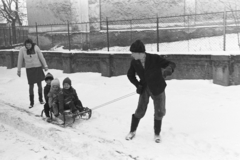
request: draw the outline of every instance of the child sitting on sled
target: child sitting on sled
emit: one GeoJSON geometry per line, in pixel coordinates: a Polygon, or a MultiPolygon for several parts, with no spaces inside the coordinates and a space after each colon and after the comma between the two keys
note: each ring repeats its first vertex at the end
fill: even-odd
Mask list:
{"type": "Polygon", "coordinates": [[[51,86],[51,82],[54,78],[52,74],[50,73],[48,73],[45,77],[46,86],[44,88],[44,96],[46,104],[45,102],[44,107],[44,111],[47,118],[47,122],[50,122],[51,120],[50,116],[49,114],[50,110],[48,102],[49,97],[48,96],[49,91],[50,93],[51,86]]]}
{"type": "Polygon", "coordinates": [[[68,77],[63,80],[63,88],[60,94],[60,106],[63,106],[64,110],[70,109],[72,113],[77,114],[80,112],[86,111],[91,109],[85,108],[84,108],[80,100],[79,99],[76,91],[72,86],[71,80],[68,77]]]}
{"type": "Polygon", "coordinates": [[[55,120],[56,120],[58,124],[62,124],[64,123],[59,117],[59,113],[63,114],[64,108],[61,107],[61,105],[59,105],[59,100],[60,102],[59,98],[60,100],[59,96],[61,92],[60,83],[58,79],[55,79],[51,81],[51,88],[49,93],[48,96],[49,99],[48,100],[49,107],[53,112],[54,116],[56,117],[55,120]]]}

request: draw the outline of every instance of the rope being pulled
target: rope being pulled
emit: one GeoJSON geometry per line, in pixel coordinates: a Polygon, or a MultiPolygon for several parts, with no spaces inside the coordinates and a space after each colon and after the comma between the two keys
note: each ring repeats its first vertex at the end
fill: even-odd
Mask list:
{"type": "Polygon", "coordinates": [[[129,97],[136,94],[136,92],[131,92],[133,93],[130,93],[121,97],[115,99],[111,101],[105,103],[92,108],[90,109],[93,110],[94,110],[102,107],[110,104],[118,101],[129,97]]]}

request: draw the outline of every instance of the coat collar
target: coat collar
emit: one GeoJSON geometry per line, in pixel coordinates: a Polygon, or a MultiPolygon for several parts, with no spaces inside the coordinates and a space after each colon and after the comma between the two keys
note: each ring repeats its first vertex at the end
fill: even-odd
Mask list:
{"type": "Polygon", "coordinates": [[[149,63],[149,54],[148,53],[144,53],[146,54],[145,63],[145,69],[148,69],[149,65],[150,61],[149,63]]]}
{"type": "Polygon", "coordinates": [[[150,63],[149,60],[149,54],[148,53],[144,53],[146,54],[145,61],[145,66],[143,67],[140,60],[134,60],[136,61],[138,65],[140,65],[143,70],[146,69],[144,70],[148,69],[150,63]]]}

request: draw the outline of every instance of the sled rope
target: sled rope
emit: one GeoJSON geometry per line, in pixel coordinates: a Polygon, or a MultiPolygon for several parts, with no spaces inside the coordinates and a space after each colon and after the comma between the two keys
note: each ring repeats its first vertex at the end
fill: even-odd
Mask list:
{"type": "Polygon", "coordinates": [[[121,97],[115,99],[111,101],[105,103],[92,108],[91,110],[94,110],[102,107],[110,104],[118,101],[126,98],[136,94],[136,92],[131,92],[133,93],[130,93],[121,97]]]}

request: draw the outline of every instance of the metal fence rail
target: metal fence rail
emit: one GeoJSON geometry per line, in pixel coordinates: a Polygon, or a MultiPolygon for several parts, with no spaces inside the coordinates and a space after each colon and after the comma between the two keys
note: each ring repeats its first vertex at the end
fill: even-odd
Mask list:
{"type": "Polygon", "coordinates": [[[70,50],[74,49],[87,50],[120,51],[127,51],[132,42],[137,39],[142,39],[146,45],[147,51],[164,51],[169,52],[180,51],[184,52],[205,51],[214,51],[239,50],[240,11],[236,10],[232,11],[198,14],[194,14],[163,17],[155,17],[140,19],[112,20],[107,18],[100,22],[76,23],[54,24],[37,24],[30,26],[16,26],[16,36],[13,38],[13,31],[11,27],[0,27],[0,46],[10,46],[21,43],[27,38],[31,38],[43,49],[53,49],[63,46],[63,48],[70,50]]]}

